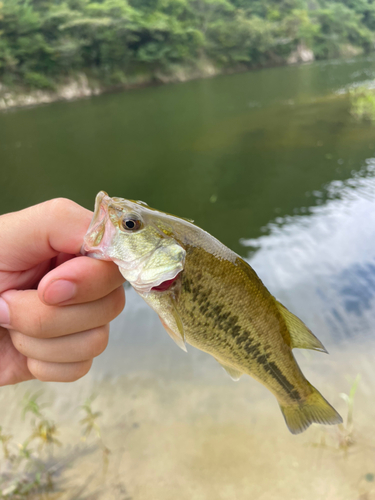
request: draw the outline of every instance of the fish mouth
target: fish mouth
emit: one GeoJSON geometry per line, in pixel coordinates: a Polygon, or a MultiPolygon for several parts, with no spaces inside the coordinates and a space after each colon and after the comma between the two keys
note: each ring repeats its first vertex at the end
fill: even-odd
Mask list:
{"type": "Polygon", "coordinates": [[[171,279],[164,281],[158,285],[151,288],[151,291],[155,291],[162,292],[169,290],[174,284],[180,276],[181,274],[181,270],[176,276],[171,279]]]}
{"type": "Polygon", "coordinates": [[[99,246],[103,239],[105,232],[108,219],[109,221],[108,212],[108,205],[111,199],[106,192],[102,191],[96,196],[95,203],[94,213],[88,229],[85,236],[80,252],[82,255],[91,257],[102,260],[110,260],[99,247],[99,246]]]}
{"type": "Polygon", "coordinates": [[[86,251],[82,245],[81,251],[80,253],[85,256],[99,260],[108,260],[103,253],[104,252],[98,251],[93,252],[91,251],[86,251]]]}

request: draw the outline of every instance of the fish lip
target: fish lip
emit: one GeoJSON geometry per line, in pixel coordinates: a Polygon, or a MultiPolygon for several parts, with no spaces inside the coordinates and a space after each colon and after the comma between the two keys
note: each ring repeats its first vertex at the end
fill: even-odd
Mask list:
{"type": "Polygon", "coordinates": [[[83,248],[85,247],[83,245],[81,249],[81,254],[84,256],[96,259],[97,260],[101,260],[112,261],[112,259],[106,256],[105,255],[103,252],[99,251],[87,251],[83,248]]]}
{"type": "Polygon", "coordinates": [[[94,225],[95,225],[99,218],[101,209],[103,204],[107,205],[108,207],[108,203],[111,199],[105,191],[100,191],[97,195],[95,199],[94,212],[89,226],[86,234],[91,231],[94,225]],[[106,203],[102,203],[105,202],[106,200],[106,203]]]}
{"type": "Polygon", "coordinates": [[[176,282],[180,277],[180,276],[182,272],[181,270],[176,276],[170,279],[166,280],[162,282],[158,285],[152,287],[150,291],[155,292],[163,293],[169,290],[176,282]]]}
{"type": "Polygon", "coordinates": [[[95,203],[94,212],[89,226],[84,237],[83,243],[80,250],[80,253],[85,256],[88,256],[103,260],[109,260],[103,253],[99,248],[92,251],[92,247],[90,244],[87,248],[87,241],[92,233],[96,229],[101,225],[103,225],[103,238],[104,236],[105,228],[108,218],[108,209],[107,211],[108,203],[112,200],[105,191],[101,191],[96,195],[95,203]],[[102,210],[104,212],[102,216],[101,215],[102,210]]]}
{"type": "MultiPolygon", "coordinates": [[[[183,266],[182,268],[176,270],[176,274],[171,278],[165,279],[162,281],[157,280],[156,282],[152,283],[138,283],[137,280],[133,281],[128,280],[132,286],[137,292],[142,294],[146,293],[155,292],[162,293],[169,290],[172,286],[178,279],[184,270],[183,266]],[[158,290],[159,286],[166,282],[170,282],[170,286],[164,290],[158,290]]],[[[123,276],[127,279],[125,275],[123,276]]]]}

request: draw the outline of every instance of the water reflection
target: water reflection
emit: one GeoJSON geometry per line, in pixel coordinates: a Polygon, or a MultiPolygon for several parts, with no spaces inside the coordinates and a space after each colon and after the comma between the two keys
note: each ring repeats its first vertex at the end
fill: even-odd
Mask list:
{"type": "Polygon", "coordinates": [[[364,168],[345,181],[334,181],[328,184],[322,192],[314,193],[318,202],[325,204],[310,207],[307,215],[298,215],[279,218],[265,228],[269,234],[256,239],[242,240],[242,244],[255,250],[250,259],[251,265],[255,268],[270,290],[303,318],[313,328],[323,329],[326,336],[333,335],[335,340],[339,338],[372,335],[374,331],[375,313],[375,158],[367,160],[364,168]]]}

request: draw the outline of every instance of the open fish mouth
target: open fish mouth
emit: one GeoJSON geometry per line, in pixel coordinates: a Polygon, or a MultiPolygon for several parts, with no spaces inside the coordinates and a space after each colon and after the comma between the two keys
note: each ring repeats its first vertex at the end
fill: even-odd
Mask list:
{"type": "Polygon", "coordinates": [[[100,245],[104,237],[108,220],[109,220],[107,206],[110,199],[106,192],[102,191],[96,196],[94,213],[90,225],[84,238],[84,241],[80,251],[82,255],[91,257],[102,260],[111,260],[105,255],[105,251],[100,248],[100,245]]]}
{"type": "Polygon", "coordinates": [[[98,260],[112,260],[105,257],[105,256],[103,252],[97,251],[91,252],[93,251],[86,251],[83,246],[80,253],[82,254],[82,255],[97,259],[98,260]]]}
{"type": "Polygon", "coordinates": [[[172,287],[179,277],[181,273],[180,271],[176,276],[171,279],[166,280],[162,282],[158,285],[151,288],[151,291],[155,291],[162,292],[167,291],[172,287]]]}

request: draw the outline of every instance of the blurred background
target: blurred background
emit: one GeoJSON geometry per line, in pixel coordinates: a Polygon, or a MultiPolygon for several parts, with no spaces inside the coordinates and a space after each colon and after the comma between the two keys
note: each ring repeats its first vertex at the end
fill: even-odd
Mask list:
{"type": "Polygon", "coordinates": [[[265,388],[247,376],[234,384],[213,358],[190,347],[186,355],[170,339],[153,311],[127,286],[127,306],[112,324],[110,344],[87,377],[72,385],[29,383],[0,389],[0,499],[141,500],[316,500],[375,500],[375,336],[375,3],[371,0],[328,1],[324,0],[103,0],[1,0],[0,11],[0,214],[63,195],[92,210],[96,193],[103,189],[113,196],[144,200],[151,206],[193,220],[251,263],[270,291],[313,330],[331,354],[294,352],[305,375],[343,415],[344,425],[332,428],[315,425],[300,436],[289,435],[275,399],[265,388]]]}

